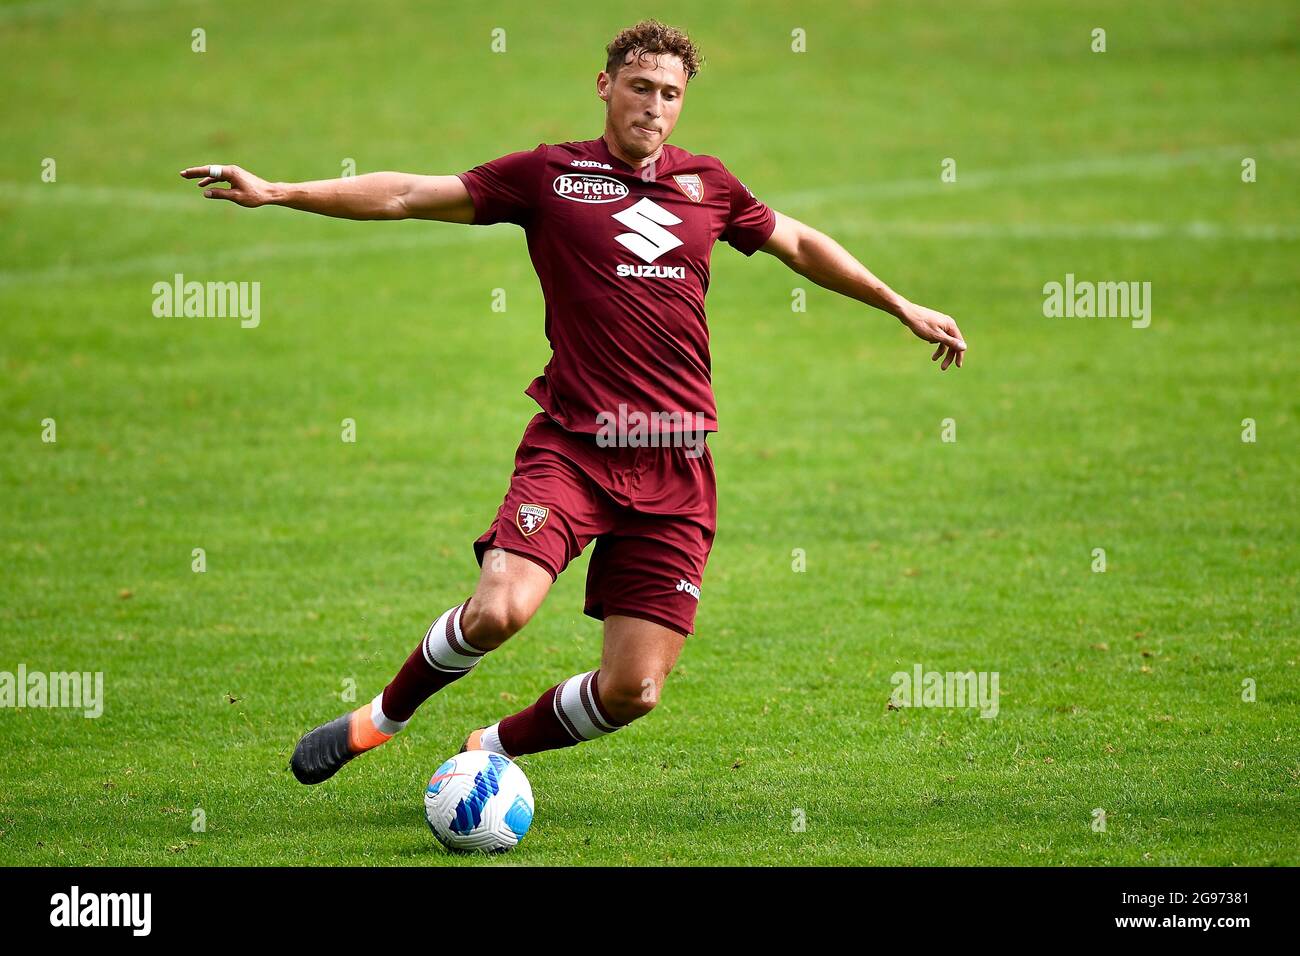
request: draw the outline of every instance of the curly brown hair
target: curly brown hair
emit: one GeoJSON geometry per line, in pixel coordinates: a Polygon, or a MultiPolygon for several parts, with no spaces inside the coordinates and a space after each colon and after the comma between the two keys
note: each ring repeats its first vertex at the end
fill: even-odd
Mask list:
{"type": "Polygon", "coordinates": [[[688,81],[696,75],[703,60],[697,48],[685,33],[654,19],[646,19],[620,32],[607,46],[607,57],[606,72],[612,77],[616,76],[618,69],[624,64],[627,54],[632,51],[638,51],[638,59],[641,54],[669,54],[679,57],[685,70],[688,81]]]}

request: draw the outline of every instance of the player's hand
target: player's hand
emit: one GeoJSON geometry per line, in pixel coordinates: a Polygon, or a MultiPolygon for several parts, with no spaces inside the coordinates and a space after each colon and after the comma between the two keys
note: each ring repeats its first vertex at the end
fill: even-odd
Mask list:
{"type": "Polygon", "coordinates": [[[916,336],[927,342],[937,343],[938,347],[932,356],[932,362],[944,356],[940,370],[946,370],[954,361],[957,367],[962,367],[964,354],[967,346],[957,325],[952,317],[932,309],[909,302],[903,308],[899,318],[916,336]]]}
{"type": "Polygon", "coordinates": [[[271,201],[271,184],[238,166],[213,164],[188,168],[179,173],[183,178],[200,181],[196,184],[204,190],[204,197],[212,199],[225,199],[247,208],[255,208],[271,201]],[[228,183],[230,188],[208,188],[217,183],[228,183]]]}

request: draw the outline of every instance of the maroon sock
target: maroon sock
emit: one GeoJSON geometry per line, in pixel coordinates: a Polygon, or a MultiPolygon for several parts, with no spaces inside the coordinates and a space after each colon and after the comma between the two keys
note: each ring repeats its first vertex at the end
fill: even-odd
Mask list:
{"type": "Polygon", "coordinates": [[[611,733],[623,726],[613,721],[606,713],[599,695],[598,670],[572,677],[544,692],[534,704],[522,711],[502,719],[497,726],[497,736],[503,749],[512,757],[567,747],[611,733]]]}
{"type": "Polygon", "coordinates": [[[450,609],[438,618],[383,692],[382,705],[384,716],[395,722],[407,722],[419,706],[432,695],[469,672],[485,652],[470,645],[461,632],[460,624],[468,599],[463,605],[450,609]]]}

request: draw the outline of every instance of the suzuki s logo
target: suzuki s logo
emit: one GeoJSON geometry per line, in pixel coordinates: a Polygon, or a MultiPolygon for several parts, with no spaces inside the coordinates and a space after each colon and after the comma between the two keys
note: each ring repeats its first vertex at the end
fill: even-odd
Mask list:
{"type": "Polygon", "coordinates": [[[681,219],[647,198],[643,198],[632,206],[612,215],[614,219],[634,231],[616,236],[616,241],[647,262],[651,263],[662,255],[684,243],[663,226],[681,224],[681,219]]]}
{"type": "Polygon", "coordinates": [[[610,177],[591,174],[565,174],[557,177],[552,184],[556,194],[572,201],[591,204],[613,202],[627,197],[629,193],[627,186],[617,180],[610,177]]]}

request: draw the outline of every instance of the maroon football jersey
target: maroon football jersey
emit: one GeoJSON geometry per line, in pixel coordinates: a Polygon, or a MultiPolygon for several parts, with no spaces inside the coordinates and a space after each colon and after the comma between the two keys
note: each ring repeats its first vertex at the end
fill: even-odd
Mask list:
{"type": "Polygon", "coordinates": [[[475,225],[509,222],[522,226],[545,300],[545,329],[553,354],[545,370],[526,390],[549,416],[568,430],[593,434],[601,430],[601,416],[640,413],[710,431],[717,429],[705,308],[710,254],[719,237],[747,256],[758,250],[772,234],[776,216],[713,156],[698,156],[667,144],[652,169],[637,171],[611,154],[603,138],[515,152],[460,174],[475,205],[475,225]]]}

